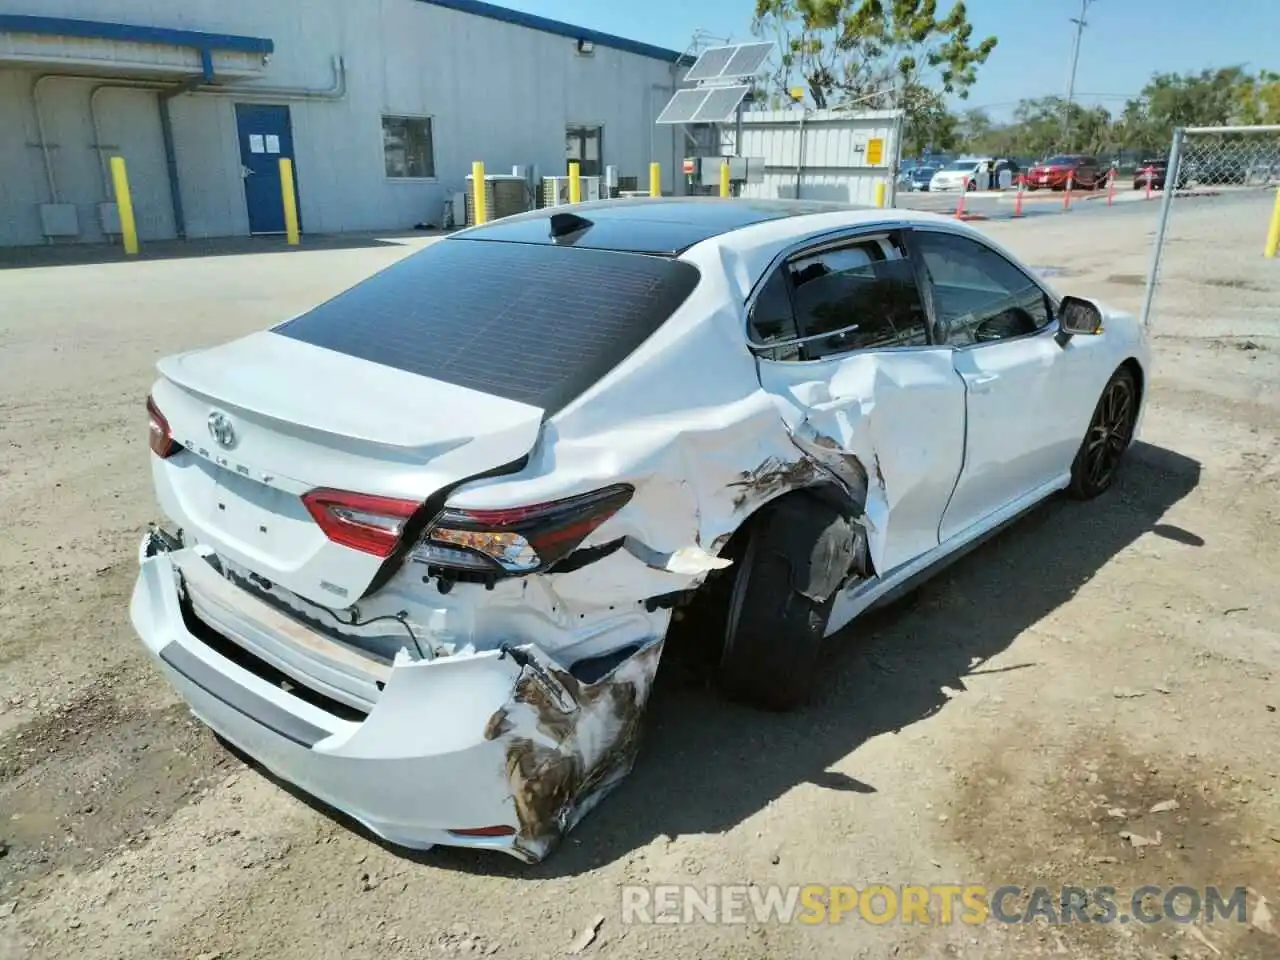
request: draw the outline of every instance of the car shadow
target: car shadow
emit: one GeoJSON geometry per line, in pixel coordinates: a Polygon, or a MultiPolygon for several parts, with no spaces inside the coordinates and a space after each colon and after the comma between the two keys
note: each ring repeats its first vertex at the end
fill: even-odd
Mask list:
{"type": "MultiPolygon", "coordinates": [[[[902,730],[943,710],[954,691],[964,691],[967,678],[987,673],[1038,669],[1035,663],[1017,663],[996,669],[983,666],[1026,630],[1073,597],[1112,557],[1147,533],[1195,548],[1205,542],[1195,533],[1161,522],[1168,510],[1198,486],[1201,464],[1168,449],[1138,443],[1113,489],[1089,504],[1054,497],[891,606],[863,615],[833,639],[812,704],[789,714],[762,713],[730,704],[664,661],[648,711],[648,725],[634,772],[541,864],[529,866],[493,853],[442,848],[419,854],[387,846],[402,857],[450,870],[536,879],[577,875],[609,863],[661,836],[725,833],[802,782],[857,795],[877,792],[876,784],[854,779],[830,768],[872,737],[902,730]]],[[[347,817],[323,810],[364,835],[347,817]]],[[[282,785],[319,810],[317,803],[282,785]]]]}

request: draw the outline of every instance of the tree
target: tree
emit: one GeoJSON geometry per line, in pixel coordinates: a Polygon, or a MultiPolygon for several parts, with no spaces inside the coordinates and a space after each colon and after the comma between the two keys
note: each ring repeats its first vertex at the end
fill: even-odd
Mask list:
{"type": "Polygon", "coordinates": [[[1147,150],[1163,149],[1169,143],[1175,126],[1214,126],[1246,121],[1243,117],[1264,114],[1269,96],[1280,98],[1280,89],[1273,95],[1268,88],[1270,73],[1258,78],[1251,77],[1239,66],[1203,70],[1197,74],[1155,73],[1136,99],[1126,102],[1122,121],[1125,146],[1147,150]]]}
{"type": "Polygon", "coordinates": [[[1264,70],[1256,77],[1245,77],[1237,87],[1237,111],[1236,122],[1247,125],[1280,124],[1280,73],[1264,70]]]}
{"type": "Polygon", "coordinates": [[[905,118],[903,130],[904,153],[909,156],[919,155],[927,148],[940,151],[950,151],[960,143],[961,137],[955,114],[950,111],[939,93],[924,87],[914,86],[907,89],[905,97],[905,118]]]}
{"type": "Polygon", "coordinates": [[[859,105],[872,108],[924,106],[927,100],[918,97],[911,103],[913,88],[926,88],[964,99],[976,77],[976,71],[995,47],[998,39],[990,36],[975,44],[963,0],[959,0],[944,17],[939,17],[937,0],[756,0],[753,31],[778,43],[780,54],[771,82],[779,91],[788,91],[800,77],[814,106],[859,105]]]}
{"type": "Polygon", "coordinates": [[[989,149],[988,145],[997,129],[990,116],[984,108],[971,108],[963,113],[958,122],[960,137],[967,149],[975,152],[989,149]]]}

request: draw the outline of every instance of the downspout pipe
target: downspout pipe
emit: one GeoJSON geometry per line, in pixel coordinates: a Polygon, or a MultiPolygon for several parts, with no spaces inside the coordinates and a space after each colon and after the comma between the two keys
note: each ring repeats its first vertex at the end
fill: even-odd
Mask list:
{"type": "Polygon", "coordinates": [[[234,96],[239,99],[257,99],[262,98],[277,99],[333,101],[341,100],[345,97],[347,85],[346,80],[345,59],[340,55],[333,55],[331,61],[333,76],[333,82],[329,88],[321,89],[312,88],[264,87],[251,83],[240,85],[221,84],[217,85],[202,85],[191,90],[189,93],[220,96],[234,96]]]}

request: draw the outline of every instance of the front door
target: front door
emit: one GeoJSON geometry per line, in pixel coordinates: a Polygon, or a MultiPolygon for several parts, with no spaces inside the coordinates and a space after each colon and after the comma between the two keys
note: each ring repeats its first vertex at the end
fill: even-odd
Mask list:
{"type": "Polygon", "coordinates": [[[1051,299],[1036,282],[997,251],[972,238],[941,231],[917,230],[912,237],[928,274],[939,339],[954,347],[954,369],[965,385],[966,419],[963,469],[938,531],[942,543],[1052,483],[1064,483],[1096,396],[1089,386],[1089,349],[1058,338],[1051,299]]]}
{"type": "MultiPolygon", "coordinates": [[[[241,161],[241,174],[243,178],[250,233],[254,235],[285,233],[285,225],[282,186],[279,164],[280,159],[294,157],[289,107],[282,105],[248,104],[240,103],[235,105],[241,161]]],[[[294,179],[296,192],[297,173],[295,164],[294,179]]]]}

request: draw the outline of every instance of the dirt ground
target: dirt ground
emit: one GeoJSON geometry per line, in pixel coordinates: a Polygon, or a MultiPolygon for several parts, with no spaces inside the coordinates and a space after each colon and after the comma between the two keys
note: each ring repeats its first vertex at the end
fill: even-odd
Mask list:
{"type": "MultiPolygon", "coordinates": [[[[412,857],[376,844],[243,764],[189,717],[144,657],[126,618],[139,533],[153,516],[143,406],[157,356],[253,331],[314,304],[422,243],[0,270],[0,930],[0,957],[296,958],[566,955],[735,957],[1280,958],[1280,417],[1280,262],[1260,258],[1269,197],[1201,198],[1179,207],[1155,318],[1157,361],[1142,438],[1118,486],[1093,504],[1053,500],[902,602],[855,624],[831,653],[812,706],[789,716],[762,715],[730,706],[668,671],[660,677],[636,771],[545,864],[530,868],[500,857],[438,850],[412,857]],[[902,925],[897,923],[623,925],[620,884],[956,884],[1075,886],[1248,886],[1248,923],[902,925]]],[[[1070,290],[1138,309],[1156,205],[989,224],[988,230],[1070,290]]]]}

